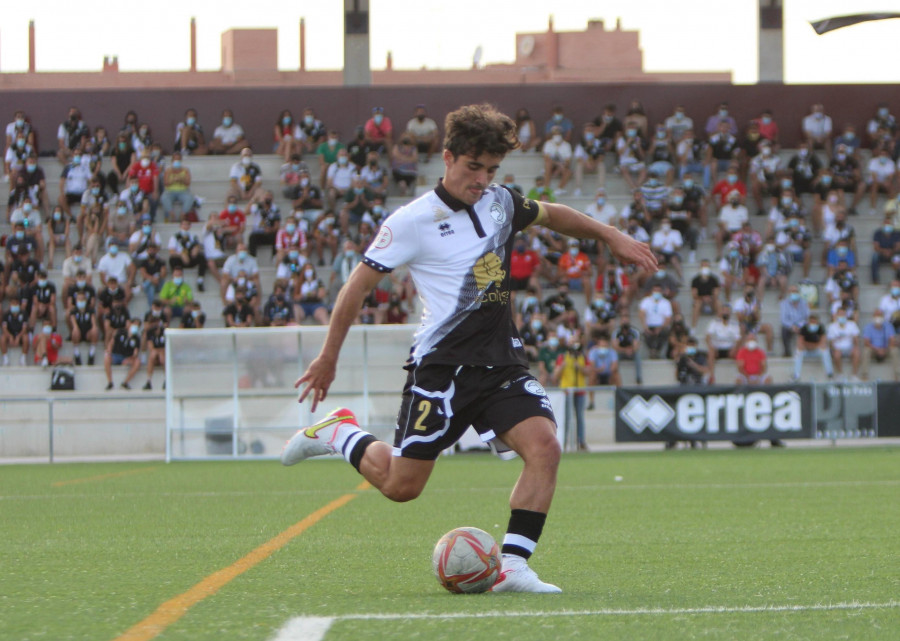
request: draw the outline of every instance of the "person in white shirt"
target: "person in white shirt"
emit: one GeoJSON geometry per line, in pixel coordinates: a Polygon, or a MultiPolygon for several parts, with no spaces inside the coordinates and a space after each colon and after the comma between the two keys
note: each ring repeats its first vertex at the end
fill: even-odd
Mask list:
{"type": "Polygon", "coordinates": [[[651,248],[663,257],[664,262],[673,266],[680,280],[682,277],[682,272],[679,251],[683,246],[683,238],[680,232],[672,228],[670,218],[664,217],[661,221],[660,227],[653,234],[651,240],[651,248]]]}
{"type": "Polygon", "coordinates": [[[741,202],[741,195],[737,190],[733,190],[728,194],[727,203],[721,208],[718,218],[718,227],[716,239],[717,251],[720,258],[722,253],[722,248],[731,235],[740,230],[745,222],[749,220],[749,213],[746,207],[741,202]]]}
{"type": "Polygon", "coordinates": [[[326,190],[329,208],[333,209],[337,201],[343,198],[347,191],[351,188],[353,177],[356,172],[355,166],[349,162],[349,155],[346,149],[341,149],[337,155],[337,160],[328,167],[326,175],[326,190]]]}
{"type": "Polygon", "coordinates": [[[595,200],[585,208],[583,212],[600,222],[614,226],[618,226],[618,213],[615,207],[608,201],[605,189],[601,187],[596,192],[595,200]]]}
{"type": "Polygon", "coordinates": [[[222,116],[222,122],[214,131],[212,140],[208,143],[208,150],[210,154],[224,154],[231,155],[240,153],[240,151],[249,145],[245,137],[245,133],[242,127],[238,124],[234,122],[234,117],[233,112],[229,109],[224,109],[222,116]]]}
{"type": "Polygon", "coordinates": [[[869,194],[871,213],[876,213],[876,204],[879,193],[885,193],[888,199],[895,197],[895,180],[898,168],[891,158],[889,149],[882,147],[873,155],[868,164],[868,174],[866,182],[869,194]]]}
{"type": "Polygon", "coordinates": [[[893,280],[890,285],[889,292],[884,295],[879,302],[878,309],[883,312],[885,318],[890,322],[894,322],[894,315],[900,312],[900,280],[893,280]]]}
{"type": "Polygon", "coordinates": [[[550,139],[545,142],[542,150],[544,161],[544,177],[546,186],[550,186],[550,182],[553,177],[559,177],[559,186],[555,194],[560,195],[565,193],[565,188],[572,175],[571,164],[573,153],[571,144],[564,140],[561,127],[553,126],[551,130],[550,139]]]}
{"type": "Polygon", "coordinates": [[[121,251],[117,244],[111,244],[108,249],[106,254],[99,259],[97,266],[97,270],[102,286],[106,286],[108,278],[115,277],[119,283],[129,292],[133,284],[134,275],[136,270],[133,261],[127,252],[121,251]]]}
{"type": "Polygon", "coordinates": [[[654,286],[650,294],[640,301],[639,308],[640,317],[643,328],[643,336],[650,353],[650,358],[659,358],[662,350],[667,342],[673,311],[671,303],[664,297],[660,286],[654,286]]]}
{"type": "Polygon", "coordinates": [[[811,149],[822,149],[830,154],[831,148],[832,127],[833,129],[832,119],[824,113],[824,108],[822,104],[814,104],[811,109],[811,113],[803,118],[802,125],[803,134],[811,149]]]}
{"type": "Polygon", "coordinates": [[[252,256],[250,256],[245,243],[239,243],[236,248],[236,253],[227,258],[222,269],[221,282],[221,292],[223,297],[223,301],[226,301],[226,295],[230,286],[237,280],[239,274],[243,272],[247,279],[254,282],[257,290],[261,289],[258,264],[256,259],[252,256]]]}
{"type": "Polygon", "coordinates": [[[693,120],[687,116],[683,105],[676,106],[674,114],[665,119],[665,128],[669,134],[669,138],[673,141],[681,141],[685,133],[693,129],[693,120]]]}
{"type": "Polygon", "coordinates": [[[732,310],[730,304],[723,304],[720,309],[719,317],[712,319],[707,327],[705,337],[708,349],[710,367],[714,368],[716,359],[734,358],[741,338],[741,330],[736,318],[732,314],[732,310]]]}
{"type": "Polygon", "coordinates": [[[775,193],[777,176],[782,167],[781,159],[773,150],[771,144],[760,143],[760,152],[750,160],[748,173],[750,180],[750,188],[758,211],[763,212],[765,208],[763,201],[763,196],[770,196],[775,193]]]}
{"type": "Polygon", "coordinates": [[[832,360],[836,373],[840,374],[842,370],[842,359],[848,356],[851,360],[852,375],[855,380],[859,370],[860,356],[858,342],[860,331],[856,323],[847,317],[846,309],[838,309],[834,317],[834,321],[827,328],[826,335],[832,354],[832,360]]]}

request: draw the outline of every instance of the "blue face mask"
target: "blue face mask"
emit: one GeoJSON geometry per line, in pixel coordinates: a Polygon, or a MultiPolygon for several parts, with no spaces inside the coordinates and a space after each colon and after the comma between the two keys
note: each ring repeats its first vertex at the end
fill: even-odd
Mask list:
{"type": "Polygon", "coordinates": [[[818,330],[819,326],[818,324],[810,324],[809,327],[810,331],[815,332],[818,330]]]}
{"type": "Polygon", "coordinates": [[[233,120],[231,117],[224,117],[222,121],[223,126],[228,127],[232,126],[233,120]]]}
{"type": "Polygon", "coordinates": [[[799,293],[794,292],[790,294],[790,300],[794,302],[796,302],[800,301],[801,297],[799,293]]]}
{"type": "Polygon", "coordinates": [[[289,116],[284,116],[282,119],[282,124],[286,126],[291,124],[292,120],[293,119],[289,116]]]}
{"type": "Polygon", "coordinates": [[[176,286],[180,286],[183,282],[183,278],[179,277],[175,277],[173,278],[173,282],[176,286]]]}

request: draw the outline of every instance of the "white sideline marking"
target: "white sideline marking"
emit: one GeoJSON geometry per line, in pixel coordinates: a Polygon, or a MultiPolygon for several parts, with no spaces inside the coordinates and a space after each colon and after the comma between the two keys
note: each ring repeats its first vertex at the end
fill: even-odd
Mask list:
{"type": "Polygon", "coordinates": [[[693,608],[652,608],[540,611],[492,611],[476,613],[397,613],[351,614],[332,617],[296,617],[289,620],[271,641],[321,641],[334,622],[345,620],[369,620],[452,619],[469,619],[519,617],[623,616],[717,614],[828,611],[873,609],[890,609],[900,607],[900,601],[889,601],[882,603],[851,602],[826,604],[749,606],[708,606],[693,608]]]}

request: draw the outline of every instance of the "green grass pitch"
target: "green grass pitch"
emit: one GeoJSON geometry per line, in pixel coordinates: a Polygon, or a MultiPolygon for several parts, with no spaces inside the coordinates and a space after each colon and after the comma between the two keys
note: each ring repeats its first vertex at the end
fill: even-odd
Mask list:
{"type": "Polygon", "coordinates": [[[522,462],[502,462],[483,453],[442,458],[424,495],[410,504],[391,504],[373,489],[355,491],[362,478],[343,462],[313,460],[288,469],[275,462],[68,464],[0,467],[0,639],[112,641],[174,597],[242,557],[329,502],[351,492],[359,495],[200,603],[156,637],[161,640],[270,640],[293,617],[329,617],[325,641],[379,639],[767,639],[897,639],[900,629],[900,447],[850,449],[724,450],[565,455],[554,505],[532,565],[544,579],[562,586],[563,595],[452,595],[442,590],[430,571],[431,548],[444,532],[462,525],[481,527],[501,540],[508,515],[507,499],[522,462]]]}

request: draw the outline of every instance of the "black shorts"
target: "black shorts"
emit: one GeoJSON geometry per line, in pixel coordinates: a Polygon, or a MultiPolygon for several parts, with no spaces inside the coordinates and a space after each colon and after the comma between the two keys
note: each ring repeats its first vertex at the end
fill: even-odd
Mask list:
{"type": "Polygon", "coordinates": [[[526,290],[531,279],[529,278],[519,279],[510,277],[510,289],[514,291],[521,291],[526,290]]]}
{"type": "Polygon", "coordinates": [[[504,443],[492,440],[528,418],[542,416],[556,423],[549,399],[544,389],[525,367],[520,365],[490,367],[482,366],[425,365],[411,368],[405,385],[395,433],[393,456],[435,461],[442,451],[456,443],[470,426],[474,427],[484,441],[489,442],[501,457],[510,451],[504,443]]]}

